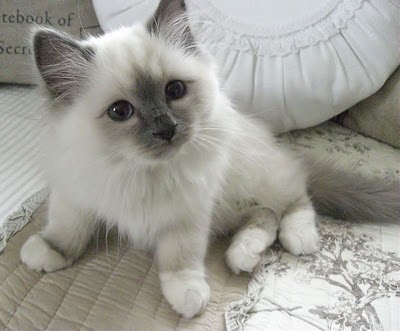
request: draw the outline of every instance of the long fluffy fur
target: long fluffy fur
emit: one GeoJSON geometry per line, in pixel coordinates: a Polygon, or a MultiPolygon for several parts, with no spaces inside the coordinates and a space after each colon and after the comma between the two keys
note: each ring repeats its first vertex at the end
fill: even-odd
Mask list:
{"type": "Polygon", "coordinates": [[[345,170],[341,169],[332,162],[324,160],[308,160],[307,165],[309,173],[308,186],[311,197],[318,212],[322,214],[331,216],[337,219],[363,221],[396,222],[400,220],[400,181],[389,181],[379,178],[368,178],[350,169],[345,170]]]}

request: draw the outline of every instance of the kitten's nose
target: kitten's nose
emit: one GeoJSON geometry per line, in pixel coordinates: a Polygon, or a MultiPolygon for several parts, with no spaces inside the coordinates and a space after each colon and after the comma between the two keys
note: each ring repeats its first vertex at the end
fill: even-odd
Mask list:
{"type": "Polygon", "coordinates": [[[157,129],[157,131],[153,133],[153,135],[164,140],[171,141],[171,140],[175,134],[177,123],[176,121],[166,114],[163,114],[158,116],[154,119],[157,129]]]}
{"type": "Polygon", "coordinates": [[[175,128],[177,124],[175,124],[167,127],[161,130],[154,133],[152,134],[155,136],[160,138],[164,140],[171,141],[175,133],[175,128]]]}

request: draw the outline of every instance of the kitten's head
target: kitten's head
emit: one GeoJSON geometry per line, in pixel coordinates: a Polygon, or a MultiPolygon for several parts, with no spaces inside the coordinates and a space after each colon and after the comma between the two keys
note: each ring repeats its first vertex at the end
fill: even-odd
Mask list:
{"type": "Polygon", "coordinates": [[[34,53],[42,84],[53,103],[54,108],[63,120],[62,129],[72,135],[81,136],[81,144],[101,145],[103,149],[129,159],[160,160],[167,160],[177,155],[195,139],[202,125],[213,116],[218,89],[218,85],[213,64],[195,43],[187,21],[185,4],[183,0],[162,0],[153,17],[145,23],[122,29],[84,41],[78,41],[52,30],[42,29],[34,34],[34,53]]]}

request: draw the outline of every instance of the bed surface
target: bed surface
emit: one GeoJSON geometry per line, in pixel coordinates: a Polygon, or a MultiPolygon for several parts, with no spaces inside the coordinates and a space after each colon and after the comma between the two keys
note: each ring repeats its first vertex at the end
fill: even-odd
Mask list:
{"type": "Polygon", "coordinates": [[[48,274],[31,271],[21,264],[19,257],[19,249],[28,236],[40,229],[45,218],[46,204],[34,214],[32,222],[10,240],[0,258],[0,329],[23,330],[76,330],[80,329],[109,330],[187,330],[224,330],[224,308],[231,302],[240,299],[244,294],[249,277],[232,275],[224,264],[224,250],[227,243],[220,243],[211,247],[207,262],[209,283],[212,291],[211,301],[203,315],[190,321],[179,318],[162,297],[159,286],[157,270],[150,254],[129,249],[123,243],[119,243],[114,233],[109,233],[106,241],[104,236],[97,241],[93,241],[86,255],[71,268],[48,274]]]}

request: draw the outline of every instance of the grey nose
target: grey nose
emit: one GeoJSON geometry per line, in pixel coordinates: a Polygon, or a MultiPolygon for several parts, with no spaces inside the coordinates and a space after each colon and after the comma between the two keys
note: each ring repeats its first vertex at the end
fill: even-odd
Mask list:
{"type": "Polygon", "coordinates": [[[171,141],[171,140],[175,134],[175,128],[177,124],[173,125],[175,126],[169,126],[159,131],[153,133],[153,135],[164,140],[171,141]]]}
{"type": "Polygon", "coordinates": [[[176,121],[166,114],[162,114],[154,118],[154,122],[156,126],[157,130],[153,133],[153,135],[159,138],[164,140],[171,141],[171,140],[175,134],[177,123],[176,121]]]}

